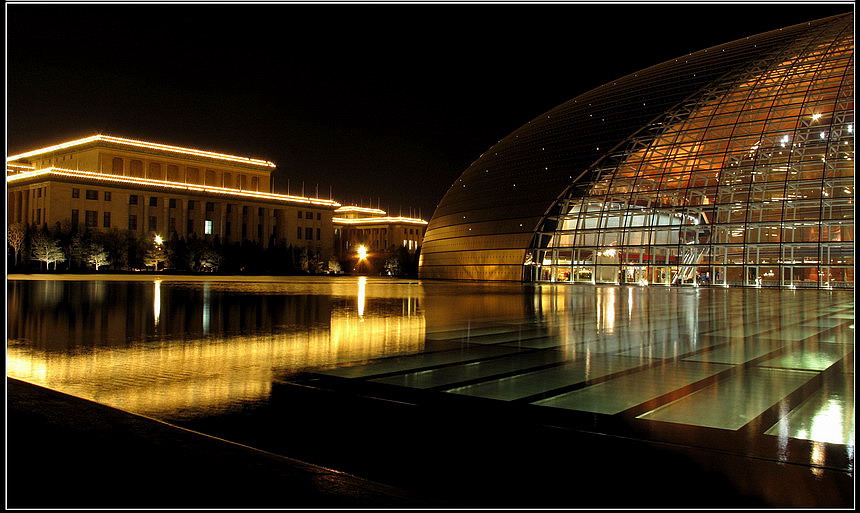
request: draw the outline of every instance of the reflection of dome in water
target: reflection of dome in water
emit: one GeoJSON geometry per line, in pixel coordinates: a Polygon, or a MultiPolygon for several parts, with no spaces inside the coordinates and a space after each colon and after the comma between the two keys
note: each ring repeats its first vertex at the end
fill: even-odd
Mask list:
{"type": "Polygon", "coordinates": [[[579,96],[530,121],[482,154],[453,184],[440,203],[428,227],[422,250],[421,276],[427,278],[615,283],[811,287],[853,287],[853,19],[851,13],[780,29],[683,56],[613,81],[579,96]]]}

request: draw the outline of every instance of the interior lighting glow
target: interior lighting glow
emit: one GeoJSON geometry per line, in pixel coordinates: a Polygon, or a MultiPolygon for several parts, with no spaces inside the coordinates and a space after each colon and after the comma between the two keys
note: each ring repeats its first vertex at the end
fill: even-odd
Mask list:
{"type": "Polygon", "coordinates": [[[108,174],[89,171],[81,171],[51,167],[29,172],[7,176],[7,183],[48,175],[73,177],[104,182],[113,182],[125,185],[132,184],[184,190],[187,191],[242,196],[254,199],[260,199],[318,205],[331,207],[335,206],[339,207],[340,203],[330,200],[297,196],[258,192],[251,192],[238,189],[210,186],[205,186],[185,183],[108,174]]]}
{"type": "Polygon", "coordinates": [[[823,114],[819,113],[813,113],[811,117],[813,121],[815,121],[821,118],[823,114]]]}
{"type": "Polygon", "coordinates": [[[96,141],[101,141],[118,144],[192,155],[237,162],[275,168],[275,164],[269,161],[188,148],[174,146],[157,143],[128,139],[97,134],[92,136],[47,147],[22,153],[7,157],[7,161],[13,161],[38,155],[82,145],[96,141]]]}

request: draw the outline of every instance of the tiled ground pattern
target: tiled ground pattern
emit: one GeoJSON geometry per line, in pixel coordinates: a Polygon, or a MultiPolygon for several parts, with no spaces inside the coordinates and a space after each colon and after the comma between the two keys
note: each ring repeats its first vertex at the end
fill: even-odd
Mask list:
{"type": "Polygon", "coordinates": [[[789,411],[781,412],[778,421],[761,427],[761,434],[854,446],[853,356],[854,342],[854,303],[848,295],[821,295],[811,301],[806,292],[762,294],[752,309],[749,301],[735,301],[711,291],[694,300],[695,312],[679,312],[679,302],[659,302],[627,309],[622,303],[609,310],[604,304],[525,319],[475,319],[443,326],[428,326],[425,353],[378,360],[368,364],[324,370],[320,374],[491,400],[521,402],[546,407],[607,415],[632,415],[637,419],[738,431],[806,385],[802,400],[789,411]]]}

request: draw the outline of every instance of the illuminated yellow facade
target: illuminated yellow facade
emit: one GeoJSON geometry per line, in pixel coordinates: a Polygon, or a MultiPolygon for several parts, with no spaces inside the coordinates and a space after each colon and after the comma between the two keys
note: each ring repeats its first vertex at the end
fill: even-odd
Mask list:
{"type": "Polygon", "coordinates": [[[335,209],[333,219],[335,248],[338,255],[343,256],[356,251],[357,246],[362,246],[368,251],[383,251],[392,247],[403,246],[413,253],[420,246],[428,222],[422,219],[398,216],[396,217],[388,216],[386,211],[377,209],[348,205],[335,209]]]}
{"type": "Polygon", "coordinates": [[[272,239],[330,256],[333,250],[332,211],[341,205],[332,200],[277,194],[272,191],[272,174],[276,165],[270,161],[103,135],[96,135],[7,157],[7,222],[54,226],[58,223],[90,229],[127,229],[142,235],[160,235],[164,237],[215,236],[226,242],[253,241],[267,246],[272,239]]]}

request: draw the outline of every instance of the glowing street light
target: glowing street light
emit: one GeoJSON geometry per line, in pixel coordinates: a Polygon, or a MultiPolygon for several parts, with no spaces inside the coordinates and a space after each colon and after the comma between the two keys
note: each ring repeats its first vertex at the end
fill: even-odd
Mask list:
{"type": "Polygon", "coordinates": [[[154,243],[159,246],[163,244],[163,238],[159,235],[156,234],[154,237],[154,243]]]}
{"type": "Polygon", "coordinates": [[[363,245],[359,245],[357,248],[357,253],[359,260],[359,261],[364,260],[367,258],[367,248],[363,245]]]}

